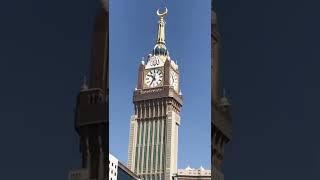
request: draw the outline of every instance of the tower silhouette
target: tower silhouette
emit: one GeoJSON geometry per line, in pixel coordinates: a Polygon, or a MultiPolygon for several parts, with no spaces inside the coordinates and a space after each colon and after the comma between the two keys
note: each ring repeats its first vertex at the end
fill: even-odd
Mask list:
{"type": "Polygon", "coordinates": [[[85,80],[77,98],[75,110],[75,127],[80,139],[80,150],[82,157],[82,169],[87,173],[81,176],[85,176],[90,180],[101,180],[106,179],[108,171],[108,157],[107,159],[108,149],[107,137],[108,131],[108,56],[108,47],[109,43],[108,32],[109,28],[108,23],[109,20],[108,1],[106,0],[100,2],[100,7],[96,16],[92,40],[92,49],[90,69],[90,74],[88,80],[88,85],[85,80]]]}
{"type": "Polygon", "coordinates": [[[217,17],[214,0],[212,0],[211,3],[212,12],[211,25],[211,38],[212,52],[211,56],[212,62],[212,79],[212,97],[211,101],[212,113],[212,123],[211,127],[212,149],[212,180],[221,180],[224,178],[221,171],[221,167],[224,156],[224,145],[231,140],[232,127],[231,126],[231,106],[225,92],[221,95],[219,71],[219,63],[220,59],[219,55],[220,41],[220,35],[218,31],[218,26],[217,17]]]}

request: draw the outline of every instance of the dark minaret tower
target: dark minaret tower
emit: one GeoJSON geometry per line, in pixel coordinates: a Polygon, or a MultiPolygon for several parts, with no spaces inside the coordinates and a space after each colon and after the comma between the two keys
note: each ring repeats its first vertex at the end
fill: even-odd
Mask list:
{"type": "Polygon", "coordinates": [[[108,4],[108,0],[101,1],[100,7],[96,16],[93,34],[91,62],[90,69],[90,75],[88,79],[88,85],[85,79],[78,97],[75,110],[75,128],[80,138],[80,150],[82,157],[82,169],[85,170],[87,178],[91,180],[99,180],[106,179],[108,167],[108,146],[107,142],[108,126],[108,61],[108,21],[109,17],[108,4]]]}
{"type": "Polygon", "coordinates": [[[212,116],[211,134],[212,142],[212,162],[213,166],[212,179],[215,180],[223,180],[223,175],[221,172],[221,167],[224,156],[224,145],[230,141],[231,137],[232,128],[231,127],[231,118],[230,105],[228,100],[224,92],[221,97],[221,90],[219,86],[219,78],[220,80],[219,73],[219,51],[220,35],[217,30],[217,22],[216,11],[214,8],[214,1],[212,0],[212,14],[211,27],[212,57],[212,89],[212,116]]]}

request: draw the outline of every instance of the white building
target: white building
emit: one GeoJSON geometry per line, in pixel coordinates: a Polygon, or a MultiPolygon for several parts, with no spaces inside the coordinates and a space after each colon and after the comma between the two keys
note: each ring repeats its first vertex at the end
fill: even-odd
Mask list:
{"type": "Polygon", "coordinates": [[[211,170],[208,170],[204,169],[201,165],[201,167],[197,169],[193,168],[191,168],[188,166],[187,168],[183,169],[179,169],[178,171],[178,175],[182,176],[180,175],[196,176],[211,176],[211,170]]]}
{"type": "Polygon", "coordinates": [[[188,167],[184,169],[178,169],[178,173],[177,174],[174,178],[176,180],[211,180],[211,170],[208,170],[204,169],[201,165],[201,167],[197,169],[193,168],[188,167]]]}
{"type": "Polygon", "coordinates": [[[109,180],[117,180],[118,170],[118,159],[114,157],[114,156],[109,153],[109,180]]]}
{"type": "Polygon", "coordinates": [[[109,180],[125,180],[129,179],[136,180],[140,180],[140,178],[135,174],[131,171],[115,157],[111,154],[109,152],[109,180]]]}

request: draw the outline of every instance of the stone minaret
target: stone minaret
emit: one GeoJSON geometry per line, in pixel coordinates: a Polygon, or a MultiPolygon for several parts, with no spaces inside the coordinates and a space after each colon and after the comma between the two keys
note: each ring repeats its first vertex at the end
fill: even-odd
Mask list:
{"type": "Polygon", "coordinates": [[[232,129],[231,128],[231,118],[230,105],[225,93],[221,94],[221,90],[219,86],[219,79],[220,81],[219,72],[219,52],[220,34],[218,33],[217,26],[218,25],[217,20],[216,12],[214,9],[214,4],[212,0],[212,17],[211,24],[212,58],[212,91],[212,123],[211,127],[212,147],[212,162],[213,166],[212,179],[215,180],[223,180],[223,175],[221,172],[221,167],[224,156],[224,145],[230,141],[232,129]]]}
{"type": "Polygon", "coordinates": [[[174,61],[170,59],[169,53],[166,47],[165,36],[165,22],[164,18],[167,13],[167,8],[164,13],[157,12],[159,18],[157,39],[156,44],[151,54],[147,57],[146,62],[142,61],[139,68],[137,86],[133,93],[134,115],[132,115],[130,122],[130,133],[128,153],[128,167],[144,180],[172,180],[172,178],[177,172],[178,142],[178,130],[180,123],[180,112],[182,105],[182,97],[179,84],[179,70],[178,66],[174,61]]]}
{"type": "Polygon", "coordinates": [[[88,81],[83,83],[81,90],[77,98],[75,113],[75,127],[80,139],[80,150],[82,157],[82,168],[83,172],[82,176],[90,180],[102,180],[106,179],[108,171],[108,145],[107,141],[108,135],[108,63],[108,43],[109,45],[108,36],[108,20],[109,22],[108,0],[101,1],[101,6],[97,12],[93,35],[90,74],[88,81]]]}

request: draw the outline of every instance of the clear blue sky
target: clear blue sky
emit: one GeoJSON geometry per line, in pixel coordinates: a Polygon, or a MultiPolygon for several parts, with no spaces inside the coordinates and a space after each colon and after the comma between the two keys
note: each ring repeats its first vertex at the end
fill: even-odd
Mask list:
{"type": "MultiPolygon", "coordinates": [[[[168,14],[166,18],[166,40],[171,58],[178,61],[181,75],[181,86],[184,97],[184,103],[181,115],[181,125],[179,131],[179,153],[178,168],[184,168],[188,165],[196,168],[202,166],[210,169],[210,118],[211,114],[210,107],[210,53],[210,0],[176,0],[167,2],[168,14]]],[[[110,5],[110,111],[110,152],[114,155],[121,161],[127,163],[127,158],[129,135],[129,119],[133,112],[132,96],[137,80],[138,66],[142,57],[150,53],[155,44],[157,29],[158,16],[156,14],[157,9],[164,6],[163,1],[157,0],[142,0],[138,1],[126,0],[111,0],[110,5]]]]}

